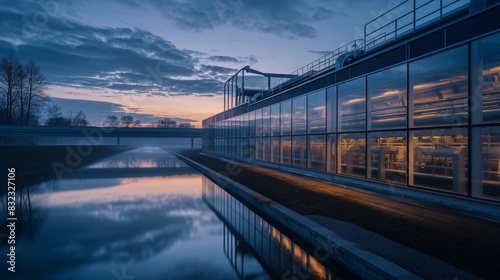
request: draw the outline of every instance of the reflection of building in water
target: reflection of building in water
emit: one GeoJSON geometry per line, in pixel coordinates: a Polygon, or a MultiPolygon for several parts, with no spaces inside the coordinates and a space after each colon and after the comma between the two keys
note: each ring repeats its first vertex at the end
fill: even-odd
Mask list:
{"type": "MultiPolygon", "coordinates": [[[[221,188],[203,176],[203,184],[202,193],[205,201],[224,222],[224,252],[241,279],[259,279],[264,276],[263,267],[267,270],[272,277],[278,279],[337,279],[337,277],[312,255],[308,253],[288,237],[221,188]]],[[[325,256],[321,253],[317,253],[319,260],[325,256]]]]}
{"type": "Polygon", "coordinates": [[[376,25],[377,20],[386,20],[388,14],[367,24],[365,38],[330,54],[294,72],[295,77],[282,79],[273,84],[266,84],[259,94],[247,97],[241,76],[232,77],[226,84],[225,93],[227,110],[204,121],[205,134],[203,148],[205,152],[277,164],[299,172],[332,177],[336,182],[360,179],[376,182],[381,185],[408,186],[416,190],[424,188],[465,196],[500,201],[500,24],[497,18],[500,13],[500,3],[496,1],[419,1],[407,0],[388,12],[404,11],[382,27],[376,25]],[[240,100],[233,107],[232,98],[240,100]],[[239,91],[231,90],[236,82],[239,91]]]}

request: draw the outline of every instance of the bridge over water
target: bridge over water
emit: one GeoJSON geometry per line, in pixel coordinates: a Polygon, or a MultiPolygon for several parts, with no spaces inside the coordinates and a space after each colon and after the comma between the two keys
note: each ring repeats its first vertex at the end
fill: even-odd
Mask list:
{"type": "Polygon", "coordinates": [[[75,145],[84,142],[96,145],[127,145],[134,144],[147,145],[153,143],[160,144],[168,138],[170,144],[183,145],[190,144],[191,148],[201,145],[202,129],[198,128],[135,128],[113,127],[74,127],[52,126],[26,126],[0,125],[0,146],[25,146],[34,145],[38,146],[57,145],[75,145]]]}

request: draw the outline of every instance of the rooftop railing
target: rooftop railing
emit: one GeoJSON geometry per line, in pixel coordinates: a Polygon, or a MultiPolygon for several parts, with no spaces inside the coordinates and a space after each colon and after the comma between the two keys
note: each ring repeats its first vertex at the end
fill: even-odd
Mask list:
{"type": "Polygon", "coordinates": [[[468,8],[471,0],[408,0],[402,1],[398,4],[394,5],[393,7],[366,24],[364,30],[365,51],[414,32],[421,28],[450,16],[468,8]]]}
{"type": "MultiPolygon", "coordinates": [[[[273,93],[281,90],[285,87],[296,81],[313,76],[323,71],[334,68],[339,68],[343,66],[347,55],[354,59],[372,49],[414,32],[433,23],[468,9],[472,0],[400,0],[388,10],[380,14],[364,26],[364,38],[355,40],[338,48],[333,51],[298,69],[291,73],[285,78],[281,78],[271,83],[246,82],[242,79],[241,88],[238,88],[238,81],[236,78],[236,90],[227,91],[228,98],[238,96],[237,92],[240,90],[247,90],[262,91],[262,96],[266,93],[273,93]]],[[[233,107],[233,103],[225,100],[229,108],[233,107]]],[[[233,102],[237,106],[243,102],[233,102]]],[[[229,87],[229,79],[226,83],[229,87]]]]}

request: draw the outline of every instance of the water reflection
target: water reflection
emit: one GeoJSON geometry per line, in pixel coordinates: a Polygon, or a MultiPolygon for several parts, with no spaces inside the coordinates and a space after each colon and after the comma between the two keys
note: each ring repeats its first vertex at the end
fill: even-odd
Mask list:
{"type": "MultiPolygon", "coordinates": [[[[263,274],[258,265],[257,260],[275,279],[340,279],[328,269],[310,253],[306,252],[303,248],[264,219],[258,215],[217,185],[203,176],[203,198],[224,222],[224,251],[228,259],[241,279],[253,279],[263,274]]],[[[324,256],[321,252],[318,256],[324,256]]]]}
{"type": "MultiPolygon", "coordinates": [[[[50,181],[28,188],[22,188],[17,191],[16,256],[16,274],[8,273],[6,262],[7,244],[0,238],[0,260],[5,266],[0,268],[0,279],[133,279],[230,279],[304,279],[334,279],[332,273],[288,237],[244,206],[210,181],[164,151],[156,148],[143,148],[110,158],[83,169],[60,181],[50,181]]],[[[0,216],[4,229],[7,215],[6,196],[0,198],[0,216]]]]}
{"type": "MultiPolygon", "coordinates": [[[[16,275],[8,274],[5,266],[0,269],[0,279],[114,279],[118,276],[134,276],[138,279],[205,279],[207,274],[219,279],[238,279],[222,252],[222,225],[216,216],[203,202],[201,196],[201,175],[192,170],[187,174],[175,174],[174,169],[188,168],[180,161],[172,161],[171,155],[159,149],[147,148],[129,152],[124,155],[108,159],[80,171],[92,173],[88,170],[121,169],[121,171],[96,178],[70,178],[55,182],[48,182],[18,191],[18,212],[19,226],[16,230],[16,275]],[[173,171],[167,176],[149,176],[152,169],[165,169],[165,162],[169,162],[169,168],[173,171]],[[137,176],[127,176],[131,169],[137,176]],[[141,177],[138,169],[142,169],[145,176],[141,177]]],[[[1,263],[6,264],[6,243],[0,243],[1,263]]],[[[2,217],[6,217],[4,196],[1,207],[2,217]]]]}
{"type": "Polygon", "coordinates": [[[188,166],[171,154],[163,152],[163,151],[155,147],[145,147],[128,152],[119,154],[89,166],[88,168],[133,168],[137,167],[144,168],[163,168],[167,167],[171,168],[186,167],[188,166]]]}

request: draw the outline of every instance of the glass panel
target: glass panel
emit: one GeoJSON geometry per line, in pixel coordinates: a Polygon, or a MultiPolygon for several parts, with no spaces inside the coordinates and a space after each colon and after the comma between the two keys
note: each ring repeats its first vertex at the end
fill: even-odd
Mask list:
{"type": "Polygon", "coordinates": [[[255,111],[253,111],[249,113],[249,121],[248,119],[249,125],[249,136],[251,137],[255,137],[256,133],[256,126],[255,115],[255,111]]]}
{"type": "Polygon", "coordinates": [[[348,131],[362,131],[366,130],[366,92],[365,77],[364,77],[339,85],[338,90],[339,113],[338,117],[339,127],[339,131],[345,132],[348,131]]]}
{"type": "Polygon", "coordinates": [[[257,148],[256,147],[256,139],[254,138],[249,138],[249,144],[248,148],[249,154],[249,158],[254,159],[256,158],[256,154],[255,153],[257,148]]]}
{"type": "Polygon", "coordinates": [[[271,138],[269,137],[263,137],[263,160],[266,161],[271,161],[271,138]]]}
{"type": "Polygon", "coordinates": [[[406,128],[407,124],[406,118],[407,108],[407,64],[388,69],[368,76],[368,93],[369,97],[368,112],[368,130],[373,129],[383,129],[406,128]]]}
{"type": "Polygon", "coordinates": [[[498,200],[500,200],[500,127],[487,127],[485,128],[475,128],[473,131],[473,142],[472,159],[473,177],[472,192],[473,196],[498,200]]]}
{"type": "Polygon", "coordinates": [[[340,168],[339,173],[347,174],[357,176],[366,177],[366,137],[365,133],[353,133],[349,134],[340,134],[338,142],[339,142],[339,152],[340,162],[339,166],[340,168]]]}
{"type": "Polygon", "coordinates": [[[234,132],[236,132],[234,136],[236,138],[240,138],[243,128],[243,117],[244,116],[240,115],[236,117],[235,116],[236,123],[234,127],[236,131],[234,132]]]}
{"type": "Polygon", "coordinates": [[[271,161],[276,163],[280,163],[280,138],[278,137],[272,137],[271,144],[271,161]]]}
{"type": "Polygon", "coordinates": [[[314,169],[316,170],[325,171],[326,152],[326,148],[325,135],[312,135],[308,137],[309,146],[308,157],[308,168],[314,169]]]}
{"type": "Polygon", "coordinates": [[[263,142],[261,137],[257,137],[256,139],[255,137],[255,159],[258,160],[262,160],[263,158],[263,142]]]}
{"type": "Polygon", "coordinates": [[[336,140],[337,136],[336,134],[332,134],[327,136],[328,141],[327,146],[327,171],[329,172],[336,173],[337,171],[336,150],[336,144],[337,146],[336,140]]]}
{"type": "Polygon", "coordinates": [[[370,178],[399,183],[406,184],[406,180],[407,174],[406,175],[407,166],[406,149],[407,145],[406,131],[395,131],[393,132],[387,132],[373,133],[369,134],[369,140],[370,170],[368,177],[370,178]]]}
{"type": "Polygon", "coordinates": [[[261,137],[263,134],[262,114],[262,109],[259,109],[255,111],[255,121],[256,133],[256,137],[261,137]]]}
{"type": "Polygon", "coordinates": [[[263,132],[263,136],[270,136],[271,126],[271,121],[270,117],[271,117],[270,111],[270,107],[266,107],[262,109],[262,122],[263,132]]]}
{"type": "Polygon", "coordinates": [[[251,149],[253,149],[254,144],[251,139],[252,138],[245,137],[247,138],[243,138],[239,141],[241,141],[241,147],[242,153],[241,151],[242,156],[246,158],[250,158],[251,156],[251,149]]]}
{"type": "Polygon", "coordinates": [[[308,123],[308,133],[325,133],[326,129],[326,108],[325,89],[317,92],[307,95],[307,101],[308,113],[307,117],[308,123]]]}
{"type": "Polygon", "coordinates": [[[243,137],[244,138],[249,136],[248,129],[248,113],[242,115],[242,128],[241,137],[243,137]]]}
{"type": "Polygon", "coordinates": [[[337,88],[335,87],[331,87],[327,89],[327,132],[331,133],[335,133],[336,132],[337,112],[337,88]]]}
{"type": "Polygon", "coordinates": [[[306,136],[296,136],[292,138],[293,144],[292,142],[293,154],[293,165],[296,166],[303,167],[307,167],[307,149],[306,136]]]}
{"type": "Polygon", "coordinates": [[[272,106],[271,107],[271,135],[274,136],[279,136],[280,134],[280,104],[276,104],[272,106]]]}
{"type": "Polygon", "coordinates": [[[413,121],[414,127],[418,127],[438,125],[447,125],[468,124],[468,57],[467,46],[463,46],[446,52],[435,55],[410,63],[410,104],[413,104],[413,115],[410,110],[409,114],[413,121]]]}
{"type": "Polygon", "coordinates": [[[281,110],[281,116],[280,120],[281,130],[281,135],[291,135],[292,130],[291,115],[291,100],[284,102],[280,104],[281,110]]]}
{"type": "Polygon", "coordinates": [[[473,123],[488,123],[500,121],[500,68],[500,33],[472,42],[472,59],[473,97],[473,123]]]}
{"type": "Polygon", "coordinates": [[[436,129],[432,130],[427,130],[410,132],[411,145],[409,161],[410,168],[409,181],[409,185],[421,186],[459,193],[466,194],[467,178],[467,163],[468,151],[467,146],[468,142],[467,137],[467,129],[436,129]]]}
{"type": "Polygon", "coordinates": [[[292,130],[294,135],[302,134],[306,134],[306,124],[307,126],[306,117],[306,96],[301,96],[303,97],[296,98],[292,100],[293,113],[292,118],[292,125],[293,123],[292,130]]]}
{"type": "Polygon", "coordinates": [[[281,163],[284,164],[291,164],[291,157],[292,155],[291,150],[292,144],[291,137],[281,137],[281,163]]]}

